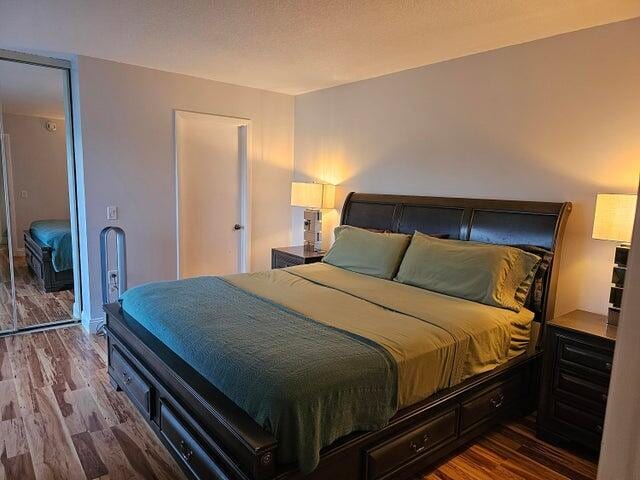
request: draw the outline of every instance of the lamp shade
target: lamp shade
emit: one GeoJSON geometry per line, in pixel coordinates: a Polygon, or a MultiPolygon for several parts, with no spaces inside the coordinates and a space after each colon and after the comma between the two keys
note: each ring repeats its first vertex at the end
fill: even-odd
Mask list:
{"type": "Polygon", "coordinates": [[[291,205],[293,206],[320,209],[321,208],[329,209],[334,208],[335,198],[335,186],[327,184],[298,182],[292,182],[291,195],[291,205]]]}
{"type": "Polygon", "coordinates": [[[631,240],[637,200],[637,195],[633,194],[598,194],[597,196],[592,237],[595,239],[616,241],[629,243],[631,240]]]}

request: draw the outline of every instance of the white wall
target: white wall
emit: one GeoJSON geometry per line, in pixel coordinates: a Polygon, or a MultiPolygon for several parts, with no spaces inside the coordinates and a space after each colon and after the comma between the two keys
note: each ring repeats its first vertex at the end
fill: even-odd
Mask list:
{"type": "MultiPolygon", "coordinates": [[[[574,202],[575,207],[568,224],[561,264],[556,311],[561,314],[577,307],[603,313],[607,305],[614,243],[590,239],[596,192],[634,192],[637,186],[640,158],[640,18],[506,48],[298,96],[295,100],[295,177],[300,180],[315,179],[340,184],[343,191],[477,197],[574,202]]],[[[302,243],[300,211],[293,214],[293,233],[296,243],[302,243]]],[[[325,225],[338,221],[335,212],[325,225]]]]}
{"type": "Polygon", "coordinates": [[[13,178],[13,203],[15,210],[15,231],[14,248],[17,254],[24,251],[23,230],[28,229],[32,221],[46,219],[68,219],[70,215],[67,178],[66,137],[64,119],[52,119],[3,113],[4,130],[10,137],[11,158],[13,178]],[[55,121],[58,129],[54,132],[47,131],[45,127],[47,120],[55,121]],[[27,191],[27,199],[21,196],[22,191],[27,191]]]}
{"type": "Polygon", "coordinates": [[[289,195],[293,157],[293,97],[264,91],[86,57],[78,57],[73,74],[74,100],[76,107],[76,149],[83,154],[78,160],[81,168],[79,195],[89,199],[79,209],[86,212],[86,224],[81,221],[81,237],[86,237],[87,253],[83,270],[91,289],[90,298],[84,298],[83,322],[88,323],[102,317],[99,272],[99,232],[106,225],[112,223],[123,227],[127,234],[129,286],[150,280],[176,279],[176,228],[175,155],[173,109],[217,114],[250,119],[252,123],[253,167],[252,242],[251,269],[269,268],[270,248],[275,245],[287,245],[290,240],[290,218],[289,195]],[[120,220],[113,222],[106,221],[107,205],[119,205],[120,220]]]}

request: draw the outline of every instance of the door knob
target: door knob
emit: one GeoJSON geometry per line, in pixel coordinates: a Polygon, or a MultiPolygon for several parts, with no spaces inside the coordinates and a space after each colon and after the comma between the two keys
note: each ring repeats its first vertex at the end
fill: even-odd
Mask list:
{"type": "Polygon", "coordinates": [[[233,227],[234,230],[239,230],[244,228],[243,226],[239,224],[235,224],[233,227]]]}

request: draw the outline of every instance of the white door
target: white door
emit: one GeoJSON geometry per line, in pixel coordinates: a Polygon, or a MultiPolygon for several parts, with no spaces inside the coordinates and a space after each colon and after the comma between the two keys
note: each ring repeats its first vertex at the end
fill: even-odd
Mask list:
{"type": "Polygon", "coordinates": [[[247,120],[204,114],[177,111],[175,117],[176,133],[178,224],[178,269],[179,279],[202,275],[222,275],[246,271],[248,225],[246,225],[248,200],[247,195],[248,189],[247,120]]]}

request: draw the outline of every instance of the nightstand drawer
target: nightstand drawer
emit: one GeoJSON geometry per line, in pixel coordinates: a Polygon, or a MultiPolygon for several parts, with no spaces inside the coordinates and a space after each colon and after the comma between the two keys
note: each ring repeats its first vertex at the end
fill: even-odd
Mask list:
{"type": "Polygon", "coordinates": [[[313,263],[321,261],[324,255],[324,252],[307,251],[303,246],[299,246],[295,247],[285,247],[272,249],[272,269],[284,268],[293,266],[313,263]]]}
{"type": "Polygon", "coordinates": [[[596,438],[600,438],[602,434],[604,419],[604,417],[599,415],[590,413],[582,409],[570,405],[561,401],[555,401],[553,412],[556,418],[580,429],[584,430],[587,435],[592,435],[596,438]]]}
{"type": "Polygon", "coordinates": [[[280,254],[281,255],[276,255],[273,259],[273,263],[272,268],[284,268],[292,266],[301,265],[303,262],[298,259],[280,254]]]}
{"type": "Polygon", "coordinates": [[[576,375],[572,372],[560,369],[557,374],[554,391],[557,395],[565,395],[577,399],[578,402],[587,401],[591,403],[595,409],[604,413],[606,405],[608,392],[608,386],[593,382],[576,375]]]}
{"type": "Polygon", "coordinates": [[[563,336],[559,336],[559,352],[560,364],[567,362],[594,370],[609,375],[611,371],[613,359],[613,351],[601,348],[591,344],[574,340],[563,336]]]}

